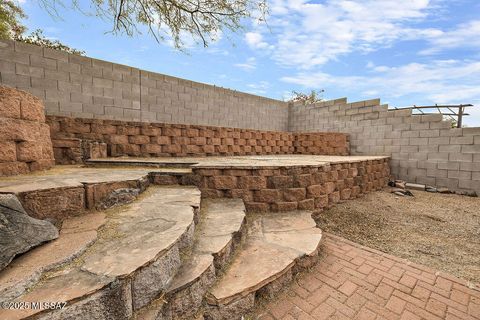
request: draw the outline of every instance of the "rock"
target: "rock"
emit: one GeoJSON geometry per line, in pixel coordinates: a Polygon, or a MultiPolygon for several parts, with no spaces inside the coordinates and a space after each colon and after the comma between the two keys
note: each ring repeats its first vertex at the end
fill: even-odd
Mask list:
{"type": "Polygon", "coordinates": [[[413,193],[412,194],[409,190],[395,189],[391,191],[393,192],[392,193],[396,194],[394,195],[403,196],[412,196],[412,197],[414,196],[413,193]]]}
{"type": "Polygon", "coordinates": [[[438,190],[434,187],[428,186],[426,186],[425,191],[433,193],[436,193],[437,191],[438,190]]]}
{"type": "Polygon", "coordinates": [[[443,187],[442,187],[438,188],[437,187],[437,192],[445,194],[448,194],[452,192],[447,188],[443,187]]]}
{"type": "Polygon", "coordinates": [[[23,253],[44,242],[58,238],[58,231],[53,224],[47,221],[36,219],[28,216],[21,204],[15,195],[6,194],[0,196],[0,246],[1,250],[0,257],[0,270],[3,270],[12,260],[17,255],[23,253]]]}
{"type": "Polygon", "coordinates": [[[141,191],[137,188],[122,188],[113,191],[104,199],[100,203],[96,205],[96,209],[103,210],[121,205],[127,204],[133,202],[137,198],[141,191]]]}
{"type": "Polygon", "coordinates": [[[406,182],[402,180],[396,180],[394,186],[398,188],[405,189],[406,187],[406,182]]]}

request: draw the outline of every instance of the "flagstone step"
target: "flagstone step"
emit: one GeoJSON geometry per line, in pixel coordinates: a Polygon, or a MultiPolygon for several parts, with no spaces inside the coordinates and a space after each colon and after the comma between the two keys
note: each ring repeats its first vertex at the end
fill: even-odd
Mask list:
{"type": "Polygon", "coordinates": [[[317,228],[314,221],[311,217],[311,212],[303,211],[294,211],[282,213],[255,215],[248,215],[247,220],[248,231],[246,241],[222,276],[209,291],[206,296],[207,306],[205,313],[206,319],[239,319],[252,308],[258,295],[271,295],[280,289],[282,284],[292,279],[293,273],[302,267],[312,265],[317,254],[321,239],[321,230],[317,228]]]}
{"type": "Polygon", "coordinates": [[[184,259],[185,261],[163,297],[137,314],[137,319],[192,319],[201,307],[205,293],[212,285],[223,268],[227,265],[236,249],[240,244],[245,228],[245,208],[242,199],[202,199],[201,210],[199,222],[196,227],[194,244],[191,251],[184,259]]]}
{"type": "Polygon", "coordinates": [[[85,251],[89,245],[97,239],[97,231],[105,222],[105,214],[100,212],[94,212],[82,216],[70,218],[64,221],[58,238],[33,249],[14,259],[11,264],[0,273],[0,302],[4,302],[11,301],[25,292],[32,284],[36,283],[43,274],[62,264],[69,262],[85,251]]]}
{"type": "Polygon", "coordinates": [[[49,219],[59,224],[65,219],[72,216],[76,216],[92,209],[102,210],[132,202],[136,197],[147,189],[151,182],[158,185],[170,185],[179,184],[181,177],[190,174],[192,169],[172,168],[138,168],[132,167],[92,168],[77,166],[58,166],[53,169],[40,173],[0,178],[0,194],[15,194],[18,198],[29,215],[38,219],[49,219]]]}
{"type": "Polygon", "coordinates": [[[49,302],[66,302],[65,308],[52,310],[43,308],[28,308],[20,310],[0,310],[0,319],[21,319],[33,317],[39,319],[129,319],[134,311],[148,304],[167,289],[181,265],[180,251],[193,245],[194,219],[200,205],[200,193],[197,188],[173,186],[171,187],[151,187],[133,203],[105,211],[105,220],[98,232],[97,239],[85,251],[72,261],[44,274],[37,283],[29,283],[29,288],[21,295],[13,299],[12,303],[49,302]]]}
{"type": "Polygon", "coordinates": [[[158,161],[158,157],[145,158],[133,157],[110,157],[106,158],[91,159],[85,160],[85,164],[96,167],[102,167],[125,166],[123,167],[134,166],[150,167],[161,168],[188,168],[192,165],[198,163],[198,161],[187,159],[189,160],[184,160],[184,157],[170,157],[166,159],[162,157],[162,161],[158,161]]]}

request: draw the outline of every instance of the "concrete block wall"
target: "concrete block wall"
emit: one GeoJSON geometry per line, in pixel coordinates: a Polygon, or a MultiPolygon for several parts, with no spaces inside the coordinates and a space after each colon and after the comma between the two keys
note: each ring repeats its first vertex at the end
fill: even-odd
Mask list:
{"type": "Polygon", "coordinates": [[[288,126],[288,105],[284,102],[195,82],[96,59],[71,54],[27,44],[5,40],[0,40],[0,83],[27,91],[44,101],[47,114],[52,115],[87,118],[170,123],[186,123],[191,124],[267,130],[286,131],[288,126]]]}
{"type": "Polygon", "coordinates": [[[379,99],[349,103],[343,98],[311,105],[292,104],[290,108],[289,129],[293,131],[308,132],[342,132],[350,134],[350,149],[352,155],[386,155],[391,157],[391,172],[398,178],[413,182],[448,188],[457,191],[475,191],[480,195],[480,128],[451,128],[451,121],[444,121],[441,115],[412,115],[411,110],[390,110],[387,105],[381,105],[379,99]]]}

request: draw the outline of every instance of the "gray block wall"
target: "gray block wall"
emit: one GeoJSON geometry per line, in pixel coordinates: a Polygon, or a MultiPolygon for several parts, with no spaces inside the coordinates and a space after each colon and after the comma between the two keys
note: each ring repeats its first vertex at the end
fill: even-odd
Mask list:
{"type": "Polygon", "coordinates": [[[44,100],[47,114],[74,117],[169,123],[182,123],[254,129],[286,131],[288,126],[288,104],[284,102],[151,72],[131,67],[91,58],[68,54],[63,52],[17,42],[0,40],[0,83],[30,92],[44,100]]]}
{"type": "Polygon", "coordinates": [[[379,99],[350,103],[344,98],[311,105],[292,104],[290,107],[289,130],[294,131],[307,132],[328,131],[349,133],[351,154],[358,155],[386,155],[391,156],[391,165],[392,173],[398,178],[408,181],[442,187],[447,187],[452,190],[463,191],[476,191],[480,196],[480,128],[451,128],[451,121],[444,121],[441,115],[412,115],[411,110],[389,110],[387,105],[381,105],[379,99]]]}

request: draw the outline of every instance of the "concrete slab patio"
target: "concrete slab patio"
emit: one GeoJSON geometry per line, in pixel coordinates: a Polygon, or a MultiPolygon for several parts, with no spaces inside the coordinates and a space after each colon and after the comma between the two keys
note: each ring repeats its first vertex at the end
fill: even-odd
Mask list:
{"type": "Polygon", "coordinates": [[[429,319],[480,319],[480,287],[474,284],[442,272],[395,257],[367,247],[362,246],[329,233],[324,233],[324,241],[320,252],[319,263],[308,272],[301,275],[275,299],[266,305],[262,305],[253,313],[252,318],[265,320],[278,319],[398,319],[412,320],[429,319]]]}

